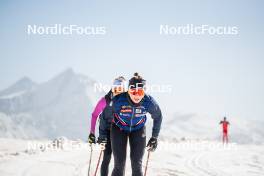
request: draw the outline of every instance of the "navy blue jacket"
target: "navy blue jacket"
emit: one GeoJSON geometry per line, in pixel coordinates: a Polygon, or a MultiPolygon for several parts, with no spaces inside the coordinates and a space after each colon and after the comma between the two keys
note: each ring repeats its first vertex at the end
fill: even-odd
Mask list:
{"type": "Polygon", "coordinates": [[[158,105],[154,99],[150,95],[145,95],[141,102],[137,104],[133,103],[129,96],[127,92],[118,95],[114,97],[111,101],[108,106],[106,106],[100,117],[99,136],[105,138],[109,132],[110,127],[112,122],[114,124],[126,132],[131,132],[139,129],[144,127],[147,119],[146,114],[150,113],[153,120],[152,137],[158,137],[161,126],[162,118],[162,114],[160,109],[158,105]]]}

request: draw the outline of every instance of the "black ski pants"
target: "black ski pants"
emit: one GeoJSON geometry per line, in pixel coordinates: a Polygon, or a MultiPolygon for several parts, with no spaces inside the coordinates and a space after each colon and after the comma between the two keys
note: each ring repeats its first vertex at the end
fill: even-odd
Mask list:
{"type": "Polygon", "coordinates": [[[122,130],[121,130],[114,124],[112,124],[111,129],[110,135],[111,141],[111,146],[113,151],[114,161],[114,168],[112,174],[112,176],[124,176],[125,172],[126,155],[127,151],[127,146],[128,140],[129,138],[130,150],[130,155],[132,172],[132,176],[143,176],[142,167],[142,161],[146,145],[146,133],[145,126],[142,128],[136,131],[130,132],[126,132],[122,130]]]}

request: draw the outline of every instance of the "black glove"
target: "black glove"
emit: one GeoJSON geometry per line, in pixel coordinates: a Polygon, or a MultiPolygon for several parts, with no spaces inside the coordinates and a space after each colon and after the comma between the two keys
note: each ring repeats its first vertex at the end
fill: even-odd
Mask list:
{"type": "Polygon", "coordinates": [[[91,144],[95,143],[94,144],[96,143],[96,140],[94,139],[96,139],[94,134],[92,133],[90,133],[88,138],[88,142],[91,144]]]}
{"type": "Polygon", "coordinates": [[[107,142],[107,138],[98,137],[97,143],[100,144],[104,144],[104,146],[107,142]]]}
{"type": "Polygon", "coordinates": [[[152,136],[148,142],[147,147],[149,147],[149,151],[153,151],[152,152],[156,150],[158,144],[157,139],[158,138],[153,137],[152,136]]]}

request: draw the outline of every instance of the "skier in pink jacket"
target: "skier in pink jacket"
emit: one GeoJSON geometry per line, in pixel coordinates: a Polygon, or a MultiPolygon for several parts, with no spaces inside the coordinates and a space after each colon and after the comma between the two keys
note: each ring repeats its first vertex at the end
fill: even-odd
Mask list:
{"type": "MultiPolygon", "coordinates": [[[[91,122],[90,135],[89,133],[88,142],[91,144],[96,143],[95,133],[96,123],[98,119],[103,112],[105,108],[111,101],[113,97],[125,91],[126,83],[125,77],[121,76],[113,80],[113,82],[112,89],[103,97],[99,100],[92,113],[91,122]]],[[[108,168],[111,158],[112,151],[110,137],[110,129],[109,129],[107,137],[107,142],[105,146],[104,155],[103,160],[101,166],[101,176],[107,176],[108,174],[108,168]]]]}

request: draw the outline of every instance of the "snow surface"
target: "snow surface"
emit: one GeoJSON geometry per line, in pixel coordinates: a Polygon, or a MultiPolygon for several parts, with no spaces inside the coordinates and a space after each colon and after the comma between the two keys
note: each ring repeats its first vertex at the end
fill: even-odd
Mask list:
{"type": "MultiPolygon", "coordinates": [[[[264,175],[264,145],[239,145],[231,144],[233,147],[228,148],[220,143],[212,141],[181,141],[177,143],[173,143],[170,141],[161,141],[159,145],[159,149],[150,155],[150,160],[147,175],[152,176],[239,176],[260,176],[264,175]],[[212,149],[208,146],[218,146],[218,149],[212,149]],[[181,147],[190,144],[189,146],[201,146],[199,147],[181,147]]],[[[49,143],[52,141],[34,141],[0,138],[0,176],[56,176],[60,175],[67,176],[87,176],[88,163],[90,152],[89,147],[86,143],[78,142],[86,147],[75,148],[70,150],[72,148],[50,151],[48,150],[40,152],[31,153],[27,151],[28,145],[29,142],[42,143],[49,143]]],[[[94,146],[93,154],[92,171],[93,174],[100,149],[99,146],[94,146]]],[[[126,175],[131,175],[130,161],[127,158],[126,171],[126,175]]],[[[113,167],[113,159],[110,165],[110,172],[113,167]]],[[[145,153],[144,160],[144,166],[145,164],[147,155],[145,153]]]]}

